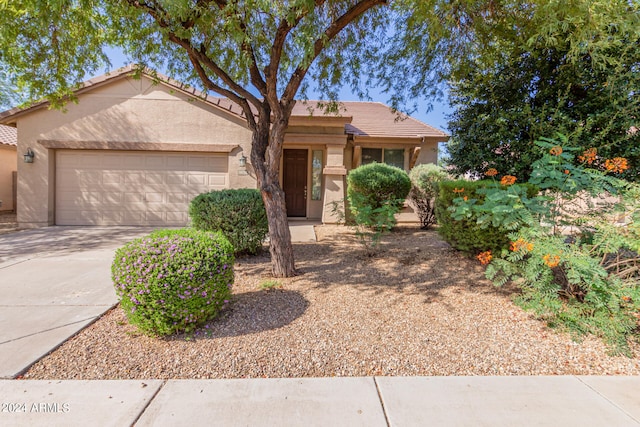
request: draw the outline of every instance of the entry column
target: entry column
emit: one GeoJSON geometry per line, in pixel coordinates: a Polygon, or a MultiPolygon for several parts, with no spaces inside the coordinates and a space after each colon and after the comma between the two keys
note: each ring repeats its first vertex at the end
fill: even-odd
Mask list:
{"type": "Polygon", "coordinates": [[[334,207],[339,211],[345,212],[345,178],[347,170],[344,165],[344,149],[345,145],[327,145],[327,163],[323,170],[324,180],[324,204],[322,218],[323,224],[333,224],[338,222],[339,217],[333,213],[334,207]]]}

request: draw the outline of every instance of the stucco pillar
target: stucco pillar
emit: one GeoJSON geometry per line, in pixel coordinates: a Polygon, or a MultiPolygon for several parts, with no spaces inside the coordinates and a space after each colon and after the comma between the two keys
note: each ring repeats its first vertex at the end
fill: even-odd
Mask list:
{"type": "Polygon", "coordinates": [[[322,216],[322,222],[325,224],[333,224],[338,222],[339,216],[333,213],[334,208],[343,212],[345,209],[345,183],[346,169],[344,165],[344,145],[327,145],[327,163],[323,170],[324,182],[324,204],[322,216]]]}

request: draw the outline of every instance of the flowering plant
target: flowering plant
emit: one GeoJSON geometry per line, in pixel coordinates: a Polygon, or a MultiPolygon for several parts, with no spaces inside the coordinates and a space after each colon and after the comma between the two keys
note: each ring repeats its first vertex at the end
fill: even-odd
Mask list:
{"type": "Polygon", "coordinates": [[[233,247],[222,234],[198,231],[193,229],[159,230],[147,236],[133,241],[118,249],[112,267],[112,277],[117,295],[121,298],[121,305],[130,322],[143,332],[152,335],[167,335],[183,331],[188,332],[215,316],[229,301],[234,278],[233,267],[233,247]]]}
{"type": "Polygon", "coordinates": [[[566,138],[560,136],[556,139],[542,139],[535,143],[546,152],[536,163],[528,183],[539,187],[542,193],[530,198],[519,184],[507,185],[495,183],[484,190],[486,194],[482,202],[457,197],[451,209],[454,218],[473,219],[483,226],[500,226],[510,231],[511,246],[488,255],[484,251],[477,259],[487,266],[486,276],[498,286],[512,280],[523,289],[517,301],[524,307],[532,310],[552,325],[564,327],[577,334],[592,333],[603,337],[615,353],[630,354],[628,340],[638,337],[640,313],[640,187],[612,176],[629,166],[623,158],[599,160],[595,149],[588,149],[579,156],[577,166],[573,163],[575,149],[568,147],[566,138]],[[586,166],[600,166],[598,170],[586,166]]]}

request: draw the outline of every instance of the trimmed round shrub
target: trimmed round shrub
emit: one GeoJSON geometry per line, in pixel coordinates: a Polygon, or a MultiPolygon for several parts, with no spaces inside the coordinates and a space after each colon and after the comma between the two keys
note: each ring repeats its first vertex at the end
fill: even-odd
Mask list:
{"type": "Polygon", "coordinates": [[[208,231],[218,231],[224,234],[233,246],[236,255],[245,253],[256,254],[262,249],[262,244],[266,238],[269,229],[265,207],[259,189],[228,189],[200,194],[191,201],[189,208],[189,214],[193,228],[208,231]]]}
{"type": "Polygon", "coordinates": [[[366,202],[373,208],[378,208],[386,204],[391,203],[400,208],[404,202],[411,188],[411,182],[406,172],[399,168],[380,163],[373,163],[361,166],[351,171],[347,177],[348,189],[348,195],[350,203],[354,194],[358,194],[364,196],[366,202]]]}
{"type": "Polygon", "coordinates": [[[347,178],[347,193],[350,209],[356,224],[379,230],[390,230],[396,223],[395,216],[401,209],[411,187],[411,182],[406,172],[399,168],[380,163],[374,163],[358,167],[350,172],[347,178]]]}
{"type": "Polygon", "coordinates": [[[221,233],[204,232],[193,229],[160,230],[130,242],[117,250],[112,267],[112,279],[123,309],[130,323],[146,334],[153,335],[168,335],[181,332],[189,332],[216,316],[229,300],[234,279],[233,265],[234,259],[232,246],[221,233]]]}
{"type": "Polygon", "coordinates": [[[416,212],[421,224],[421,229],[427,229],[431,225],[436,223],[435,203],[439,190],[439,182],[450,179],[450,175],[441,167],[432,163],[416,165],[409,173],[412,186],[409,194],[409,198],[416,209],[416,212]]]}

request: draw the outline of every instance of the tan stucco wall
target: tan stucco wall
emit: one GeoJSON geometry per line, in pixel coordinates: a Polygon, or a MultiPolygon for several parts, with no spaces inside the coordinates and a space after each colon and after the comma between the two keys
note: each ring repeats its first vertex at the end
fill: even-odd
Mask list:
{"type": "Polygon", "coordinates": [[[233,188],[246,187],[255,187],[256,183],[249,166],[246,174],[239,170],[239,158],[242,153],[249,158],[251,139],[251,134],[242,119],[169,88],[161,84],[155,84],[145,76],[139,80],[125,78],[80,95],[78,104],[68,104],[65,111],[39,109],[18,118],[18,152],[22,153],[30,146],[35,153],[35,160],[33,164],[18,163],[18,221],[22,227],[34,227],[54,224],[55,170],[55,153],[37,142],[43,140],[130,142],[191,144],[210,144],[214,153],[216,144],[236,144],[240,146],[229,153],[229,186],[233,188]]]}
{"type": "Polygon", "coordinates": [[[0,145],[0,200],[3,202],[0,206],[0,211],[10,211],[14,209],[13,202],[13,177],[12,179],[13,172],[17,170],[17,156],[16,147],[4,145],[0,145]]]}
{"type": "Polygon", "coordinates": [[[427,139],[420,144],[420,150],[416,164],[425,164],[430,163],[437,164],[438,156],[438,140],[431,140],[427,139]]]}

